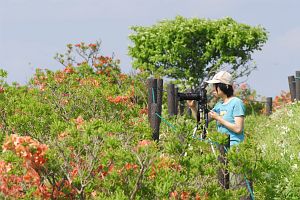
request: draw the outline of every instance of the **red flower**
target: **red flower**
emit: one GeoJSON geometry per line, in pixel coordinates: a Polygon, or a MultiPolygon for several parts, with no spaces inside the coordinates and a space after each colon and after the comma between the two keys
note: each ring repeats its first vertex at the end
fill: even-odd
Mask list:
{"type": "Polygon", "coordinates": [[[71,67],[66,67],[64,70],[65,73],[70,74],[71,74],[75,72],[73,68],[71,67]]]}
{"type": "Polygon", "coordinates": [[[129,97],[125,96],[118,96],[114,98],[110,96],[110,97],[107,98],[107,100],[113,103],[117,104],[122,103],[126,103],[129,99],[129,97]]]}
{"type": "Polygon", "coordinates": [[[96,48],[98,46],[95,44],[89,44],[89,47],[92,48],[96,48]]]}
{"type": "Polygon", "coordinates": [[[184,191],[182,191],[181,194],[181,200],[185,200],[189,199],[189,193],[184,191]]]}
{"type": "Polygon", "coordinates": [[[148,108],[146,107],[144,108],[142,108],[139,112],[139,114],[142,114],[140,115],[144,114],[148,114],[148,108]]]}
{"type": "Polygon", "coordinates": [[[5,89],[2,87],[0,87],[0,93],[4,93],[5,89]]]}
{"type": "Polygon", "coordinates": [[[172,198],[176,199],[178,196],[178,195],[177,191],[174,191],[170,193],[170,198],[172,198]]]}
{"type": "Polygon", "coordinates": [[[135,164],[126,163],[124,166],[126,170],[134,169],[134,170],[138,168],[139,167],[135,164]]]}

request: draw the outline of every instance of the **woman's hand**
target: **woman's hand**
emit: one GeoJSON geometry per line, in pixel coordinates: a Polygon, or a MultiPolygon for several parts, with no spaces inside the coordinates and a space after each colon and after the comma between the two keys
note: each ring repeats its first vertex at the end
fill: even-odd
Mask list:
{"type": "Polygon", "coordinates": [[[240,116],[234,117],[234,123],[229,123],[231,122],[227,121],[224,119],[217,113],[213,111],[210,111],[208,114],[211,119],[215,119],[220,124],[221,124],[231,130],[237,134],[239,134],[243,132],[244,124],[244,116],[240,116]]]}
{"type": "Polygon", "coordinates": [[[194,100],[187,100],[187,104],[191,110],[192,111],[192,115],[196,120],[197,118],[197,110],[196,101],[194,100]]]}
{"type": "Polygon", "coordinates": [[[196,104],[195,100],[187,100],[187,105],[190,106],[188,107],[192,109],[196,108],[196,104]]]}
{"type": "Polygon", "coordinates": [[[219,115],[217,115],[219,114],[213,111],[211,111],[208,113],[210,118],[217,120],[215,121],[220,121],[220,119],[223,118],[219,115]]]}

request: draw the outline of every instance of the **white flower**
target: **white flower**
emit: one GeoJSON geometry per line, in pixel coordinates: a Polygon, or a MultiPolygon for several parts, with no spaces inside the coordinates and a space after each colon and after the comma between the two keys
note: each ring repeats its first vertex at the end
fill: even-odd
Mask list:
{"type": "MultiPolygon", "coordinates": [[[[267,145],[266,144],[262,144],[261,147],[262,152],[265,153],[266,151],[267,145]]],[[[299,151],[299,153],[300,153],[300,152],[299,151]]]]}
{"type": "Polygon", "coordinates": [[[296,164],[295,164],[291,166],[291,169],[295,171],[296,170],[298,169],[298,165],[296,164]]]}
{"type": "Polygon", "coordinates": [[[295,155],[292,153],[290,156],[290,160],[294,160],[295,155]]]}
{"type": "Polygon", "coordinates": [[[286,146],[286,144],[282,141],[281,141],[278,146],[284,149],[286,146]]]}
{"type": "Polygon", "coordinates": [[[293,117],[293,111],[292,110],[288,110],[287,114],[289,117],[293,117]]]}
{"type": "Polygon", "coordinates": [[[284,180],[287,184],[289,182],[288,178],[285,177],[284,180]]]}
{"type": "Polygon", "coordinates": [[[281,126],[281,133],[282,135],[286,135],[290,130],[290,128],[286,126],[281,126]]]}

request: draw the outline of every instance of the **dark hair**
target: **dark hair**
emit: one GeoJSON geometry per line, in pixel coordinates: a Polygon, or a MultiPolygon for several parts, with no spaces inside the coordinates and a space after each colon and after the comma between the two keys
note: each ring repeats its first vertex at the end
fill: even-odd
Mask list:
{"type": "Polygon", "coordinates": [[[234,96],[233,95],[233,89],[232,85],[228,85],[223,83],[215,83],[214,85],[216,90],[218,90],[218,88],[228,97],[234,96]]]}

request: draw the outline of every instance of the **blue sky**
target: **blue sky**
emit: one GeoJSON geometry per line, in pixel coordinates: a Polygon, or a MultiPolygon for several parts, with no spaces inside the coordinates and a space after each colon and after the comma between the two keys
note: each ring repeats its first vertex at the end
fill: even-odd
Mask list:
{"type": "Polygon", "coordinates": [[[300,0],[294,0],[174,0],[80,0],[0,0],[0,67],[9,72],[8,82],[16,81],[23,84],[31,78],[36,68],[61,69],[63,66],[53,59],[56,52],[65,53],[66,44],[83,42],[91,43],[101,39],[103,55],[114,55],[120,59],[123,72],[131,72],[131,59],[127,54],[127,48],[130,43],[128,36],[131,32],[130,27],[135,25],[150,26],[163,19],[172,19],[177,15],[202,18],[217,19],[228,16],[241,23],[245,23],[253,26],[260,25],[266,28],[269,33],[269,39],[261,51],[254,54],[254,59],[257,65],[258,69],[251,74],[246,82],[261,95],[273,97],[280,94],[281,90],[288,90],[287,76],[295,74],[295,70],[300,70],[300,0]]]}

